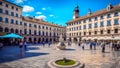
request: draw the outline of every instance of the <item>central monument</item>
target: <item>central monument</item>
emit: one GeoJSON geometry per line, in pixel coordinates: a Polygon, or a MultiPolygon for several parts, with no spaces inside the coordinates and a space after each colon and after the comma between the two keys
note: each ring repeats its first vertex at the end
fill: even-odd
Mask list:
{"type": "Polygon", "coordinates": [[[66,44],[65,46],[64,41],[61,33],[59,40],[59,42],[56,47],[57,50],[65,50],[66,48],[66,44]]]}

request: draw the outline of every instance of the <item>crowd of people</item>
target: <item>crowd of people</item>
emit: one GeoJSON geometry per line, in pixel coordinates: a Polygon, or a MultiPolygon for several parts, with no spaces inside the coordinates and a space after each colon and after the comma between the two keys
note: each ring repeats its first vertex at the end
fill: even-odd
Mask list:
{"type": "MultiPolygon", "coordinates": [[[[111,50],[118,51],[120,50],[120,41],[115,42],[111,41],[112,42],[102,41],[88,41],[90,42],[86,41],[82,41],[78,43],[78,47],[79,45],[82,49],[83,50],[84,50],[86,45],[88,45],[90,48],[90,50],[96,50],[96,46],[100,46],[101,48],[101,52],[103,52],[104,53],[107,46],[111,48],[111,50]]],[[[70,44],[72,43],[68,42],[68,46],[72,45],[70,44]]]]}

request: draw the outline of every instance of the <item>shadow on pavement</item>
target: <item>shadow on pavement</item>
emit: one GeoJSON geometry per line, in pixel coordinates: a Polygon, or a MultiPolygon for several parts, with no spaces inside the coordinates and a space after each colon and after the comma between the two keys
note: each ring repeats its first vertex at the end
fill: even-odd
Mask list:
{"type": "Polygon", "coordinates": [[[75,51],[75,49],[66,49],[66,51],[75,51]]]}
{"type": "MultiPolygon", "coordinates": [[[[25,52],[23,49],[22,54],[22,56],[21,56],[19,47],[17,46],[6,46],[8,47],[4,47],[4,48],[0,50],[0,63],[9,62],[21,59],[26,58],[39,56],[46,55],[50,54],[49,53],[45,53],[31,52],[25,52]]],[[[30,49],[28,47],[28,51],[29,50],[35,49],[39,49],[35,47],[34,48],[32,47],[33,48],[30,47],[30,49]]]]}

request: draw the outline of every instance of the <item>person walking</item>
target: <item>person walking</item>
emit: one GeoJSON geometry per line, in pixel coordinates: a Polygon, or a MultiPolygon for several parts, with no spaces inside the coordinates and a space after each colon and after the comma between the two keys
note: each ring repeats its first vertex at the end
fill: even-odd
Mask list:
{"type": "Polygon", "coordinates": [[[49,48],[51,44],[49,40],[48,44],[49,48]]]}
{"type": "Polygon", "coordinates": [[[24,49],[26,52],[27,48],[27,43],[28,42],[24,41],[24,49]]]}
{"type": "Polygon", "coordinates": [[[105,53],[105,42],[103,42],[101,46],[102,48],[102,53],[105,53]]]}
{"type": "Polygon", "coordinates": [[[43,44],[43,47],[45,47],[45,42],[41,43],[43,44]]]}
{"type": "Polygon", "coordinates": [[[94,43],[90,42],[90,50],[92,50],[92,44],[94,43]]]}
{"type": "Polygon", "coordinates": [[[21,58],[22,56],[22,52],[23,42],[21,40],[19,43],[20,53],[21,58]]]}
{"type": "Polygon", "coordinates": [[[84,50],[84,48],[85,44],[83,42],[82,44],[82,50],[84,50]]]}
{"type": "Polygon", "coordinates": [[[94,50],[96,50],[96,47],[97,43],[95,41],[93,45],[94,45],[94,50]]]}

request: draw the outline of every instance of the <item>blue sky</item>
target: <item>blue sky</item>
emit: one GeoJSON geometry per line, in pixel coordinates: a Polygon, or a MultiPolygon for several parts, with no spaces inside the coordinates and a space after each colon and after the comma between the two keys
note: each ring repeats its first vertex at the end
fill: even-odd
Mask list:
{"type": "Polygon", "coordinates": [[[78,4],[80,12],[80,16],[82,16],[86,15],[89,8],[90,8],[92,12],[94,12],[100,10],[104,8],[106,8],[107,4],[110,3],[113,5],[116,5],[120,3],[120,0],[7,0],[23,7],[23,11],[22,14],[24,16],[29,16],[33,17],[34,16],[39,19],[41,19],[41,18],[49,22],[53,22],[53,23],[65,26],[66,25],[65,23],[70,20],[72,20],[73,13],[74,7],[75,9],[76,4],[78,4]]]}

